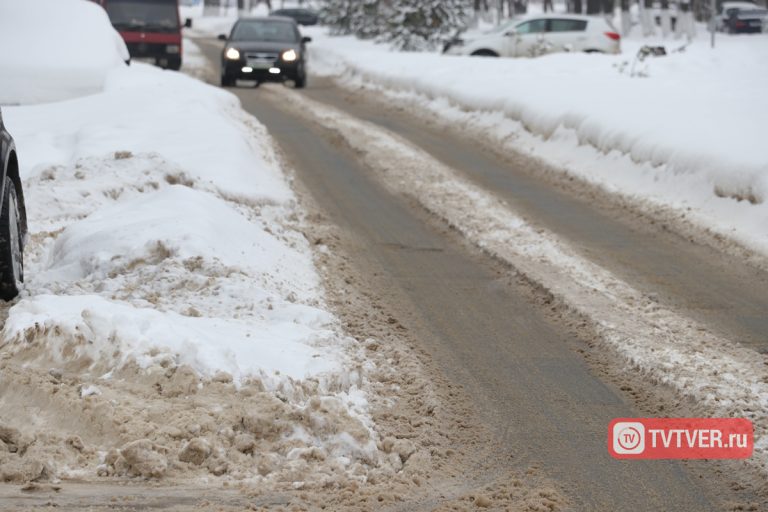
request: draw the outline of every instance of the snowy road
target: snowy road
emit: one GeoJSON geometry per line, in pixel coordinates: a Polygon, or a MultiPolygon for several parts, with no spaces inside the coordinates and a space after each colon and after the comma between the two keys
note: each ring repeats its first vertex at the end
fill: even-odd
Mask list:
{"type": "MultiPolygon", "coordinates": [[[[390,297],[391,307],[400,307],[403,325],[420,340],[445,373],[469,394],[480,415],[473,420],[489,425],[501,449],[494,460],[495,467],[535,465],[560,485],[579,510],[691,510],[720,509],[723,500],[745,500],[710,471],[731,470],[731,466],[656,462],[624,465],[610,459],[605,451],[604,429],[611,418],[658,414],[681,415],[698,411],[693,406],[663,397],[664,389],[643,382],[643,376],[618,375],[610,356],[595,348],[590,329],[568,329],[570,319],[540,290],[510,276],[503,266],[468,247],[451,231],[423,210],[436,214],[503,263],[517,264],[489,248],[494,241],[451,219],[450,204],[462,190],[446,191],[443,203],[408,195],[410,177],[396,172],[398,151],[406,151],[402,167],[410,166],[406,148],[383,142],[383,149],[355,142],[353,132],[376,138],[396,134],[426,153],[413,158],[430,158],[468,177],[470,182],[510,203],[537,231],[542,227],[568,243],[578,258],[607,271],[610,278],[678,315],[666,320],[681,339],[709,336],[742,342],[728,364],[742,363],[768,348],[768,298],[765,293],[766,275],[748,266],[691,243],[661,227],[650,226],[616,206],[567,194],[564,188],[525,169],[532,161],[505,161],[469,140],[457,139],[438,125],[430,125],[395,109],[388,110],[370,98],[341,90],[317,78],[305,93],[296,93],[279,86],[233,89],[245,108],[268,127],[320,209],[360,242],[348,249],[362,272],[385,276],[386,288],[375,293],[390,297]],[[382,166],[381,176],[371,169],[373,160],[382,166]],[[356,129],[350,126],[361,119],[371,123],[356,129]],[[323,111],[329,105],[342,113],[323,111]],[[697,483],[704,475],[708,486],[697,483]],[[587,352],[587,361],[577,352],[587,352]]],[[[638,331],[645,328],[644,305],[636,302],[638,331]]],[[[201,41],[204,52],[215,62],[217,45],[201,41]]],[[[442,180],[439,176],[423,187],[423,193],[441,193],[428,187],[442,180]]],[[[535,282],[536,269],[528,267],[520,273],[535,282]]],[[[595,278],[594,288],[617,286],[595,278]]],[[[590,315],[590,304],[581,313],[590,315]]]]}
{"type": "Polygon", "coordinates": [[[574,195],[574,184],[552,177],[549,181],[534,168],[539,163],[529,158],[509,153],[500,155],[479,147],[473,139],[459,137],[437,124],[427,122],[417,116],[404,116],[402,112],[378,102],[365,101],[365,95],[342,94],[331,82],[317,84],[306,91],[307,96],[400,135],[421,148],[445,165],[462,171],[476,184],[491,191],[510,204],[529,221],[564,238],[586,258],[610,270],[635,287],[656,297],[660,304],[680,310],[730,339],[736,340],[762,353],[768,352],[768,274],[754,269],[739,259],[723,256],[720,252],[691,243],[665,226],[655,227],[597,196],[587,199],[574,195]]]}

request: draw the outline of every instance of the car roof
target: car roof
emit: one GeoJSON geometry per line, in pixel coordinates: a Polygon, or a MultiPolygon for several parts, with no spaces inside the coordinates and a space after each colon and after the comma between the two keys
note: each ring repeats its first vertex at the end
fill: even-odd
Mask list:
{"type": "Polygon", "coordinates": [[[270,16],[279,16],[278,12],[279,13],[285,12],[300,13],[315,13],[314,10],[302,7],[298,7],[294,8],[282,8],[271,11],[270,16]]]}
{"type": "Polygon", "coordinates": [[[262,16],[258,17],[247,17],[238,19],[237,23],[243,22],[256,21],[284,22],[296,24],[295,19],[285,16],[262,16]]]}
{"type": "Polygon", "coordinates": [[[510,20],[511,21],[528,21],[534,19],[568,19],[584,21],[590,21],[595,19],[595,17],[588,16],[575,14],[563,13],[543,13],[541,14],[530,14],[526,15],[510,20]]]}
{"type": "Polygon", "coordinates": [[[722,3],[722,10],[733,8],[753,8],[757,7],[756,3],[744,1],[727,1],[722,3]]]}

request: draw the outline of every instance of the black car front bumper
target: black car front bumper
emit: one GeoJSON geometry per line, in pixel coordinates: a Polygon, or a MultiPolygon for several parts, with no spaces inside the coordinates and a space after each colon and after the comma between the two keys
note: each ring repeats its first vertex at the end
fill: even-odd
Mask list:
{"type": "Polygon", "coordinates": [[[222,74],[230,79],[252,80],[261,82],[270,81],[278,82],[286,80],[296,80],[301,73],[303,65],[302,61],[298,59],[296,61],[288,62],[278,59],[267,62],[250,62],[245,59],[233,60],[225,59],[222,63],[222,74]]]}

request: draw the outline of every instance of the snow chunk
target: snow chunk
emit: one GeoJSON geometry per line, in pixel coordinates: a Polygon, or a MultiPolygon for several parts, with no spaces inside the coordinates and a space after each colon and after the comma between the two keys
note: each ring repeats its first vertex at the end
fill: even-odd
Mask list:
{"type": "Polygon", "coordinates": [[[46,361],[51,357],[58,363],[88,361],[117,365],[135,361],[144,369],[154,365],[167,366],[169,360],[175,366],[188,365],[204,376],[210,377],[223,368],[238,379],[248,376],[263,375],[266,382],[276,374],[298,379],[326,372],[341,371],[340,363],[308,345],[318,338],[331,333],[290,322],[263,322],[184,316],[171,312],[164,313],[150,308],[139,308],[93,295],[69,296],[39,295],[16,304],[4,330],[3,339],[16,344],[16,349],[29,349],[28,342],[42,343],[39,358],[46,361]]]}
{"type": "Polygon", "coordinates": [[[57,239],[52,252],[51,269],[46,277],[60,281],[81,279],[90,276],[102,279],[112,272],[138,260],[151,261],[167,258],[185,260],[199,256],[247,271],[251,274],[275,272],[294,280],[296,289],[314,281],[315,276],[310,271],[298,272],[306,262],[302,254],[287,249],[259,223],[251,222],[224,201],[210,194],[179,185],[172,185],[163,190],[137,197],[100,210],[82,221],[70,225],[57,239]]]}

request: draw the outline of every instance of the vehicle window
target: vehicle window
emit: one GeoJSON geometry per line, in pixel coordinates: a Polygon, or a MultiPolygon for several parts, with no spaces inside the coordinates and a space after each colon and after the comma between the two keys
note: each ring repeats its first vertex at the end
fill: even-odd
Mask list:
{"type": "Polygon", "coordinates": [[[551,19],[550,22],[550,27],[549,31],[554,32],[571,32],[582,31],[586,30],[587,25],[587,21],[583,20],[565,19],[551,19]]]}
{"type": "Polygon", "coordinates": [[[237,23],[234,28],[231,39],[235,41],[251,40],[254,41],[285,42],[294,42],[298,41],[298,34],[292,23],[277,21],[255,20],[251,21],[242,21],[237,23]]]}
{"type": "Polygon", "coordinates": [[[517,22],[517,20],[512,20],[514,21],[509,21],[491,29],[486,32],[487,33],[496,33],[505,32],[511,28],[513,28],[517,22]]]}
{"type": "Polygon", "coordinates": [[[544,32],[546,27],[546,19],[538,19],[522,23],[515,28],[516,32],[520,34],[524,34],[544,32]]]}
{"type": "Polygon", "coordinates": [[[179,23],[176,0],[109,0],[106,4],[106,9],[113,26],[119,29],[162,29],[175,31],[179,29],[179,23]]]}

